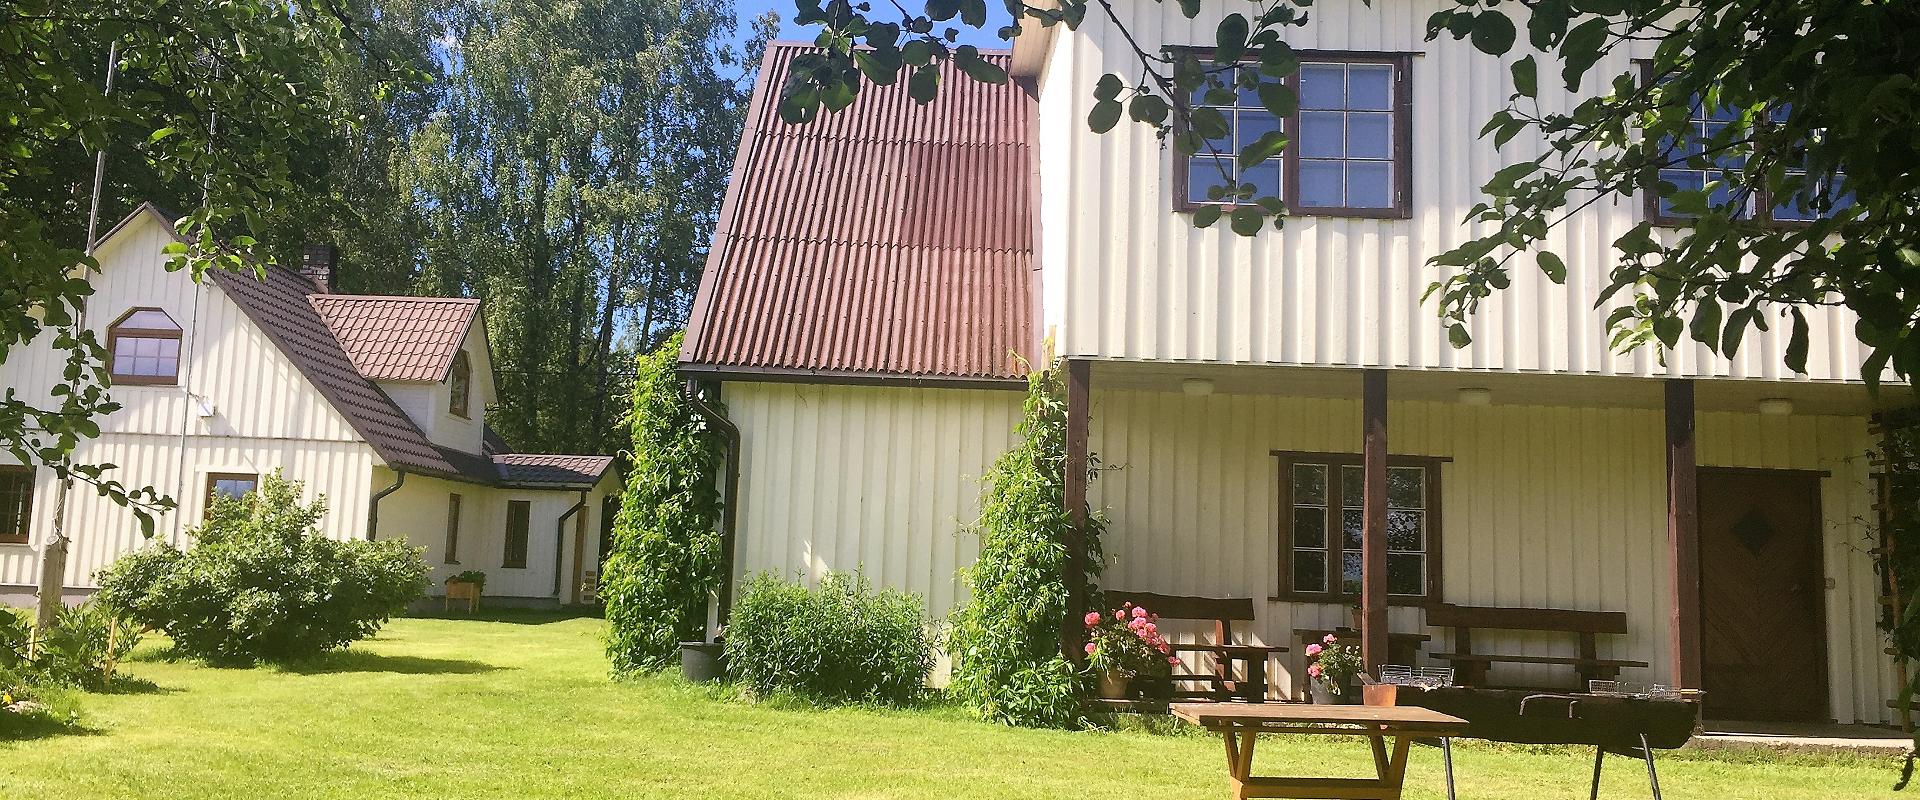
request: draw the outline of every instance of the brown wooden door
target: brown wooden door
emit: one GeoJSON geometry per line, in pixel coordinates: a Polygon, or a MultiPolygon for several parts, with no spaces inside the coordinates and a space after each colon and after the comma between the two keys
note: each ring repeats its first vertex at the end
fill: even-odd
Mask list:
{"type": "Polygon", "coordinates": [[[1699,525],[1702,587],[1703,685],[1707,717],[1726,720],[1823,721],[1829,719],[1824,610],[1825,592],[1818,474],[1802,472],[1702,470],[1699,477],[1699,525]]]}

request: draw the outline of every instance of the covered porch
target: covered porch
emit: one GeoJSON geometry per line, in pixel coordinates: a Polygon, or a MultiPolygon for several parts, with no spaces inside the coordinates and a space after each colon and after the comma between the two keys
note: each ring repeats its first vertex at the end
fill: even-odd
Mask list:
{"type": "Polygon", "coordinates": [[[1238,628],[1246,642],[1291,647],[1268,663],[1272,699],[1296,699],[1305,677],[1300,632],[1357,627],[1366,664],[1391,664],[1388,634],[1420,641],[1413,666],[1447,666],[1437,655],[1467,652],[1522,657],[1485,664],[1487,684],[1574,688],[1582,676],[1566,660],[1589,659],[1649,665],[1620,669],[1620,680],[1707,689],[1709,717],[1852,723],[1893,722],[1888,703],[1900,677],[1877,628],[1882,594],[1872,555],[1877,539],[1869,394],[1857,385],[1528,374],[1069,361],[1069,460],[1097,455],[1099,476],[1083,487],[1069,464],[1069,508],[1077,491],[1108,516],[1103,589],[1253,600],[1255,620],[1238,628]],[[1455,618],[1436,618],[1439,606],[1592,612],[1621,627],[1598,636],[1474,628],[1469,644],[1455,618]]]}

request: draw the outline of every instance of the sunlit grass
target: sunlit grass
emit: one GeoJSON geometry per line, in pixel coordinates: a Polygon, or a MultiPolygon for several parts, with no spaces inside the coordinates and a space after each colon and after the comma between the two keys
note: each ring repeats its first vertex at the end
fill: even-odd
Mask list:
{"type": "MultiPolygon", "coordinates": [[[[427,619],[397,620],[378,638],[304,669],[216,669],[159,659],[163,642],[147,644],[125,671],[154,685],[150,691],[77,697],[84,714],[80,728],[0,744],[0,798],[326,798],[609,797],[1220,798],[1226,796],[1223,747],[1212,737],[1135,730],[1074,733],[1009,729],[975,722],[955,708],[814,710],[792,701],[748,703],[721,691],[660,677],[612,683],[600,652],[601,620],[530,614],[486,621],[427,619]]],[[[1684,753],[1662,758],[1662,787],[1668,800],[1890,797],[1896,762],[1886,757],[1747,757],[1684,753]]],[[[1461,798],[1474,800],[1584,798],[1592,758],[1587,751],[1463,744],[1455,749],[1461,798]]],[[[1262,742],[1258,771],[1362,775],[1371,768],[1368,751],[1352,742],[1301,739],[1262,742]]],[[[1417,748],[1408,779],[1409,798],[1443,798],[1438,752],[1417,748]]],[[[1602,797],[1648,798],[1645,774],[1636,761],[1613,759],[1602,797]]]]}

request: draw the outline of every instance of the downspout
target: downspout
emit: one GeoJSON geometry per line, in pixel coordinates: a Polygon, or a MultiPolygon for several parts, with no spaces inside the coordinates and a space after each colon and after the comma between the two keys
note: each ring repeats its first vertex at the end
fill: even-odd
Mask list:
{"type": "Polygon", "coordinates": [[[396,479],[394,483],[374,494],[370,501],[367,518],[367,541],[373,541],[377,532],[379,503],[384,498],[401,488],[405,481],[407,475],[404,471],[396,470],[396,479]]]}
{"type": "MultiPolygon", "coordinates": [[[[689,379],[685,384],[685,397],[706,421],[722,432],[727,442],[721,525],[721,562],[723,569],[718,597],[718,617],[720,625],[725,626],[730,615],[736,531],[736,512],[739,478],[740,431],[734,424],[701,397],[698,382],[689,379]]],[[[714,384],[711,391],[718,394],[718,385],[714,384]]]]}
{"type": "Polygon", "coordinates": [[[584,510],[587,505],[588,490],[581,489],[577,503],[565,511],[558,519],[556,525],[556,543],[554,559],[553,593],[557,603],[564,604],[562,593],[562,582],[563,558],[566,536],[566,523],[573,515],[584,510]]]}

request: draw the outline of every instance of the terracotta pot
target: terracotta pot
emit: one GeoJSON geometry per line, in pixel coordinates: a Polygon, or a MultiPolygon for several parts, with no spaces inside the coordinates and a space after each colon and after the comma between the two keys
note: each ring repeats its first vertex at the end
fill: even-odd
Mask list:
{"type": "Polygon", "coordinates": [[[1133,677],[1117,670],[1105,670],[1100,674],[1099,681],[1100,696],[1104,699],[1121,700],[1128,699],[1130,695],[1130,685],[1133,677]]]}

